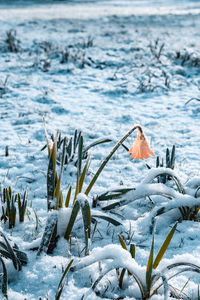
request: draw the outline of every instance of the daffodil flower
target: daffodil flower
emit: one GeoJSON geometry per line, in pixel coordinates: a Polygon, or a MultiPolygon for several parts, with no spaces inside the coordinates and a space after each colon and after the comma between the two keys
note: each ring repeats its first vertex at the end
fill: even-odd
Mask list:
{"type": "Polygon", "coordinates": [[[142,128],[139,126],[137,126],[138,132],[137,138],[135,142],[133,144],[128,153],[132,154],[131,155],[130,158],[143,159],[141,160],[146,159],[150,157],[151,154],[151,156],[155,156],[155,155],[152,150],[151,150],[149,145],[144,134],[143,133],[142,128]]]}

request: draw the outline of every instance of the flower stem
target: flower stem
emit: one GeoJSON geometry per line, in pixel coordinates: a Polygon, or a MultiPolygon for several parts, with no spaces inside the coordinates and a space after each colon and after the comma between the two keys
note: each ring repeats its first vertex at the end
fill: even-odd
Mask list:
{"type": "Polygon", "coordinates": [[[102,171],[107,163],[115,152],[119,147],[129,136],[135,129],[138,129],[142,134],[142,128],[138,125],[136,125],[124,135],[120,141],[115,145],[109,154],[104,160],[102,164],[100,166],[90,183],[85,192],[86,195],[88,195],[94,184],[102,171]]]}

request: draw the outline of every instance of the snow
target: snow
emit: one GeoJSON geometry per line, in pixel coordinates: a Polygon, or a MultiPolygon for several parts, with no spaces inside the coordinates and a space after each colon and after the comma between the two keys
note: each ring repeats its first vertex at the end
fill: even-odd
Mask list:
{"type": "MultiPolygon", "coordinates": [[[[199,122],[199,101],[186,102],[192,98],[199,98],[200,82],[200,34],[200,1],[113,0],[105,1],[44,1],[17,1],[0,1],[0,23],[1,27],[0,50],[0,123],[1,133],[0,158],[0,181],[3,187],[11,186],[14,193],[23,193],[28,188],[28,203],[24,223],[17,222],[13,229],[8,229],[8,223],[1,222],[1,231],[28,256],[28,264],[17,274],[11,262],[6,261],[9,274],[8,299],[54,299],[61,276],[68,263],[74,258],[74,267],[90,265],[67,275],[61,299],[79,300],[84,295],[89,299],[100,299],[89,289],[99,275],[100,267],[104,271],[119,267],[133,268],[145,283],[145,272],[152,240],[149,229],[156,215],[155,245],[154,256],[156,255],[172,226],[181,215],[178,208],[183,205],[190,207],[199,204],[200,191],[196,193],[200,185],[199,151],[200,147],[199,122]],[[71,137],[76,129],[82,131],[85,146],[99,139],[109,137],[112,141],[89,149],[91,162],[82,191],[76,198],[83,204],[86,200],[91,204],[91,215],[95,217],[91,226],[90,255],[84,256],[85,241],[82,218],[76,218],[69,243],[63,238],[72,212],[77,167],[72,163],[64,167],[61,185],[64,203],[70,186],[72,186],[72,196],[68,208],[62,208],[57,212],[47,212],[46,181],[48,162],[47,149],[41,151],[46,142],[43,121],[44,116],[48,135],[56,133],[58,128],[63,136],[71,137]],[[153,157],[145,161],[131,160],[126,150],[120,146],[99,176],[88,197],[83,193],[102,162],[116,143],[136,124],[141,125],[154,153],[165,159],[165,149],[176,145],[175,169],[155,168],[156,163],[153,157]],[[37,249],[41,243],[47,222],[57,222],[57,233],[60,237],[52,254],[42,253],[37,257],[37,249]],[[117,199],[98,202],[96,208],[92,206],[95,197],[107,191],[128,187],[136,188],[117,199]],[[158,183],[156,177],[164,173],[179,179],[186,193],[181,195],[172,179],[165,184],[158,183]],[[117,234],[122,236],[128,248],[130,243],[136,244],[136,261],[132,259],[129,252],[122,249],[117,234]],[[11,29],[19,52],[11,52],[6,40],[11,29]],[[120,222],[123,226],[115,226],[97,216],[110,216],[120,222]],[[108,212],[100,208],[119,201],[122,205],[108,212]],[[156,217],[161,207],[165,213],[156,217]],[[5,156],[6,145],[9,155],[5,156]],[[147,170],[146,163],[150,166],[151,170],[147,170]]],[[[159,267],[159,271],[172,262],[184,261],[198,263],[200,254],[199,235],[199,213],[196,220],[181,220],[159,267]]],[[[108,273],[98,285],[104,297],[112,299],[123,297],[131,300],[140,296],[138,288],[133,279],[124,277],[124,290],[119,289],[115,270],[108,273]]],[[[183,273],[178,277],[172,278],[169,283],[180,291],[189,278],[183,292],[192,299],[197,298],[197,288],[200,282],[199,274],[183,273]]],[[[123,144],[129,148],[136,137],[135,131],[123,144]]],[[[160,299],[160,293],[151,299],[160,299]]]]}
{"type": "Polygon", "coordinates": [[[65,234],[70,217],[71,216],[72,208],[64,208],[66,207],[62,208],[58,211],[58,219],[57,230],[57,234],[62,237],[65,234]]]}
{"type": "Polygon", "coordinates": [[[153,169],[153,167],[143,181],[143,183],[151,183],[154,179],[160,175],[164,175],[164,174],[168,175],[172,177],[176,177],[175,172],[172,170],[168,168],[157,168],[153,169]]]}

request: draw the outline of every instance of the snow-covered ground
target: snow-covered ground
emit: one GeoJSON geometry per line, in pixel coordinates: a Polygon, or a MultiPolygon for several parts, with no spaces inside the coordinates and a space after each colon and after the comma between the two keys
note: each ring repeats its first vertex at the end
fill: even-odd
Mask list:
{"type": "MultiPolygon", "coordinates": [[[[81,130],[86,145],[97,139],[108,137],[113,141],[90,149],[91,163],[86,183],[90,180],[102,161],[120,138],[136,124],[140,124],[149,140],[155,154],[164,158],[166,149],[176,145],[176,155],[175,172],[184,187],[192,177],[200,177],[199,155],[200,143],[199,125],[200,103],[193,98],[200,98],[200,1],[128,1],[111,0],[109,1],[43,1],[8,1],[0,1],[0,125],[1,131],[0,158],[0,181],[3,187],[11,186],[15,193],[22,192],[28,187],[28,205],[24,223],[16,225],[12,230],[8,228],[8,224],[1,224],[1,230],[19,246],[28,255],[29,263],[9,281],[8,299],[54,299],[63,270],[75,254],[84,247],[84,236],[81,222],[77,222],[73,231],[74,245],[70,254],[68,243],[64,238],[60,238],[52,254],[36,257],[37,251],[28,250],[38,246],[42,236],[47,218],[46,181],[48,163],[47,150],[41,151],[46,142],[42,120],[44,115],[48,134],[55,134],[58,128],[63,136],[72,136],[75,129],[81,130]],[[5,146],[8,146],[9,155],[5,156],[5,146]],[[38,225],[35,214],[40,218],[38,225]]],[[[142,198],[116,210],[123,226],[115,227],[104,221],[99,222],[90,250],[110,244],[120,244],[117,236],[119,232],[125,239],[132,234],[132,240],[136,245],[136,260],[143,270],[146,265],[150,249],[152,237],[147,229],[152,204],[148,198],[142,198]]],[[[155,168],[155,157],[145,161],[130,160],[126,150],[122,146],[116,152],[98,179],[90,194],[89,199],[92,203],[92,197],[121,186],[136,187],[149,173],[145,163],[155,168]]],[[[199,261],[200,255],[199,232],[200,227],[199,222],[184,221],[179,224],[162,263],[163,267],[170,260],[180,256],[183,261],[199,261]]],[[[81,299],[82,295],[88,291],[99,270],[98,265],[92,265],[87,269],[69,276],[68,284],[64,287],[61,299],[81,299]]],[[[117,300],[120,295],[133,300],[139,293],[134,284],[126,290],[120,291],[116,288],[116,273],[110,273],[101,286],[104,297],[117,300]]],[[[197,287],[200,282],[199,274],[184,274],[172,280],[172,286],[180,290],[185,286],[184,292],[191,299],[197,299],[197,287]]],[[[171,216],[160,217],[155,237],[155,252],[158,250],[170,229],[171,216]]],[[[76,168],[71,163],[64,170],[62,181],[62,190],[65,197],[70,184],[74,187],[76,181],[76,168]]],[[[125,142],[126,147],[130,147],[137,134],[133,133],[125,142]]],[[[153,196],[155,203],[164,202],[163,197],[153,196]]],[[[99,299],[96,295],[92,294],[86,299],[99,299]]],[[[67,216],[61,211],[62,220],[67,216]]],[[[160,295],[153,298],[162,299],[160,295]]]]}

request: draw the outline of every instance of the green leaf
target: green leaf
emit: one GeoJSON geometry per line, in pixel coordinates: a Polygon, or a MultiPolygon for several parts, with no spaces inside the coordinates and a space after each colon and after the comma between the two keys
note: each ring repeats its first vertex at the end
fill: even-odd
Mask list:
{"type": "Polygon", "coordinates": [[[118,236],[118,237],[121,245],[123,249],[127,250],[126,244],[125,243],[123,239],[120,235],[119,233],[118,236]]]}
{"type": "Polygon", "coordinates": [[[66,148],[68,156],[71,157],[72,155],[72,137],[71,137],[69,142],[67,146],[67,150],[66,148]]]}
{"type": "Polygon", "coordinates": [[[110,223],[114,225],[115,226],[119,226],[123,224],[121,223],[115,219],[111,217],[104,215],[93,213],[92,214],[92,218],[99,218],[105,220],[110,223]]]}
{"type": "Polygon", "coordinates": [[[58,216],[57,211],[52,211],[54,212],[51,212],[47,219],[45,229],[43,234],[41,243],[37,253],[37,256],[39,256],[42,252],[47,253],[49,250],[51,246],[51,244],[53,244],[55,245],[56,234],[57,230],[58,216]]]}
{"type": "Polygon", "coordinates": [[[70,269],[71,266],[74,260],[72,259],[68,265],[67,266],[60,280],[56,293],[55,300],[59,300],[61,296],[64,286],[64,283],[63,282],[65,277],[70,269]]]}
{"type": "Polygon", "coordinates": [[[1,256],[0,255],[0,260],[2,265],[3,273],[2,281],[2,285],[1,287],[2,293],[7,300],[8,298],[7,291],[8,287],[8,283],[7,270],[4,262],[1,256]]]}
{"type": "Polygon", "coordinates": [[[97,140],[89,145],[85,147],[83,152],[85,153],[86,152],[91,148],[100,144],[111,142],[113,140],[106,138],[108,139],[101,139],[97,140]]]}
{"type": "Polygon", "coordinates": [[[146,272],[146,279],[147,291],[150,291],[151,287],[152,277],[153,259],[154,249],[154,232],[153,234],[152,243],[150,252],[147,265],[146,272]]]}
{"type": "Polygon", "coordinates": [[[65,239],[69,240],[71,232],[73,228],[74,223],[78,214],[80,208],[80,204],[79,201],[75,201],[71,214],[69,222],[64,236],[65,239]]]}
{"type": "Polygon", "coordinates": [[[90,159],[88,158],[86,162],[82,173],[80,177],[79,184],[79,193],[81,193],[83,185],[87,171],[89,167],[89,165],[90,159]]]}
{"type": "Polygon", "coordinates": [[[72,191],[71,185],[70,187],[67,194],[65,203],[65,207],[69,207],[69,205],[71,194],[71,189],[72,191]]]}
{"type": "Polygon", "coordinates": [[[16,270],[21,270],[21,264],[17,257],[16,256],[6,237],[3,233],[4,232],[0,232],[0,234],[3,238],[5,242],[7,247],[7,251],[9,252],[14,266],[16,270]]]}
{"type": "Polygon", "coordinates": [[[58,206],[59,202],[60,190],[61,176],[59,176],[56,186],[54,193],[54,198],[56,198],[56,207],[54,208],[58,209],[59,205],[58,206]]]}
{"type": "Polygon", "coordinates": [[[60,177],[63,171],[65,160],[66,145],[66,137],[64,137],[63,142],[62,156],[61,159],[61,166],[60,177]]]}
{"type": "Polygon", "coordinates": [[[121,145],[128,153],[129,149],[123,142],[121,145]]]}
{"type": "Polygon", "coordinates": [[[171,164],[170,157],[170,153],[168,147],[166,150],[166,168],[170,168],[170,162],[171,164]]]}
{"type": "Polygon", "coordinates": [[[131,243],[130,246],[130,251],[132,258],[134,258],[135,260],[136,250],[135,244],[131,243]]]}
{"type": "Polygon", "coordinates": [[[89,244],[89,243],[88,239],[90,238],[91,224],[91,214],[89,202],[85,200],[84,205],[81,205],[82,216],[83,220],[84,230],[85,238],[85,242],[86,246],[85,253],[87,256],[89,253],[89,248],[88,250],[89,244]]]}
{"type": "Polygon", "coordinates": [[[56,185],[56,156],[57,142],[58,130],[54,141],[53,146],[50,153],[48,169],[47,174],[47,202],[48,210],[52,208],[51,206],[51,202],[52,202],[54,198],[54,194],[56,185]]]}
{"type": "Polygon", "coordinates": [[[27,194],[25,190],[23,197],[23,198],[22,202],[19,194],[17,194],[18,208],[19,216],[19,220],[20,222],[24,222],[24,218],[26,210],[27,204],[26,194],[27,194]]]}
{"type": "Polygon", "coordinates": [[[77,174],[76,187],[75,192],[73,204],[75,203],[77,196],[79,192],[79,176],[77,172],[77,174]]]}
{"type": "Polygon", "coordinates": [[[102,210],[106,210],[104,211],[115,209],[113,208],[119,207],[125,204],[123,203],[126,203],[126,200],[123,200],[116,202],[102,208],[102,210]]]}
{"type": "Polygon", "coordinates": [[[26,254],[26,253],[21,251],[16,248],[16,244],[13,248],[14,251],[17,257],[22,265],[26,265],[28,262],[28,258],[26,254]]]}
{"type": "Polygon", "coordinates": [[[158,155],[156,158],[156,168],[160,167],[160,159],[158,155]]]}
{"type": "Polygon", "coordinates": [[[146,162],[146,166],[148,169],[152,169],[151,168],[146,162]]]}
{"type": "Polygon", "coordinates": [[[1,249],[0,250],[0,254],[4,257],[8,259],[11,259],[12,261],[12,256],[11,255],[8,251],[1,249]]]}
{"type": "Polygon", "coordinates": [[[174,169],[175,163],[175,145],[173,145],[171,153],[171,168],[174,169]]]}
{"type": "Polygon", "coordinates": [[[196,189],[194,197],[197,198],[198,198],[198,191],[200,190],[200,186],[199,185],[197,189],[196,189]]]}
{"type": "Polygon", "coordinates": [[[80,136],[78,151],[78,159],[77,166],[78,172],[79,178],[81,173],[82,160],[83,144],[83,136],[80,136]]]}
{"type": "Polygon", "coordinates": [[[173,236],[176,229],[178,223],[176,222],[175,224],[170,231],[159,251],[155,259],[153,264],[153,268],[156,269],[161,260],[165,253],[173,236]]]}
{"type": "Polygon", "coordinates": [[[62,176],[64,166],[65,158],[66,141],[66,136],[63,140],[63,148],[62,152],[61,165],[60,174],[58,180],[57,180],[55,189],[54,194],[54,198],[56,198],[56,209],[59,209],[57,208],[62,207],[62,194],[60,190],[60,188],[62,176]]]}
{"type": "Polygon", "coordinates": [[[0,247],[1,247],[6,250],[7,250],[7,248],[6,244],[1,241],[0,242],[0,247]]]}
{"type": "Polygon", "coordinates": [[[75,152],[77,145],[77,128],[74,133],[73,144],[73,151],[75,154],[75,152]]]}
{"type": "Polygon", "coordinates": [[[76,139],[75,147],[74,150],[74,154],[78,145],[79,146],[80,141],[82,134],[82,132],[80,131],[77,138],[76,139]]]}
{"type": "Polygon", "coordinates": [[[123,285],[123,281],[126,270],[127,269],[123,268],[120,275],[119,280],[119,286],[122,290],[123,285]]]}
{"type": "Polygon", "coordinates": [[[80,191],[80,181],[81,173],[82,159],[83,143],[83,138],[81,135],[79,141],[78,153],[77,170],[77,175],[76,188],[74,198],[74,203],[75,201],[77,196],[80,191]]]}
{"type": "Polygon", "coordinates": [[[102,201],[113,200],[113,198],[115,199],[119,198],[123,195],[130,191],[135,190],[135,188],[123,188],[119,189],[116,189],[109,191],[106,192],[97,197],[98,199],[98,201],[102,201]]]}

